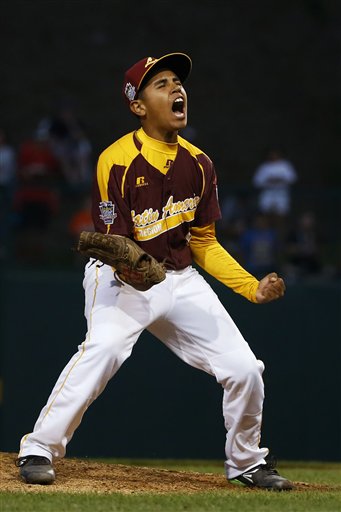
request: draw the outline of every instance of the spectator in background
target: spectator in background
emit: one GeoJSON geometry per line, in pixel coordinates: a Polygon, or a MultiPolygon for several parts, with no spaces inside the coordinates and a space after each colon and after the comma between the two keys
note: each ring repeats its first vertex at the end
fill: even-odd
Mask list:
{"type": "Polygon", "coordinates": [[[262,213],[269,214],[273,214],[279,216],[285,216],[290,213],[291,201],[291,193],[290,188],[297,180],[297,174],[292,164],[285,158],[282,150],[274,147],[267,152],[265,161],[257,168],[253,177],[253,186],[260,190],[258,201],[258,208],[262,213]]]}
{"type": "Polygon", "coordinates": [[[52,151],[48,131],[41,126],[35,131],[33,138],[23,142],[19,149],[17,186],[14,196],[14,209],[18,216],[18,228],[23,229],[30,228],[47,229],[51,219],[57,212],[59,203],[59,197],[60,171],[59,164],[52,151]]]}
{"type": "Polygon", "coordinates": [[[239,261],[242,257],[240,249],[240,238],[247,225],[247,220],[250,212],[249,199],[248,194],[241,192],[236,192],[233,194],[229,193],[222,198],[221,203],[221,208],[222,218],[217,224],[216,230],[222,245],[231,255],[239,261]]]}
{"type": "Polygon", "coordinates": [[[58,213],[59,207],[59,196],[57,192],[50,188],[40,183],[34,182],[35,183],[26,184],[20,187],[15,194],[13,207],[18,216],[17,223],[19,230],[34,229],[36,228],[46,232],[50,225],[52,218],[58,213]]]}
{"type": "Polygon", "coordinates": [[[294,280],[301,278],[318,275],[322,270],[321,243],[321,238],[316,225],[316,218],[314,213],[310,211],[305,211],[300,215],[294,228],[289,234],[286,243],[286,260],[288,265],[286,269],[286,273],[288,277],[294,280]]]}
{"type": "Polygon", "coordinates": [[[90,188],[93,173],[92,150],[92,146],[89,139],[86,134],[84,123],[80,120],[76,114],[74,106],[69,100],[63,100],[60,104],[55,114],[48,118],[42,120],[40,124],[44,129],[48,130],[51,142],[51,146],[55,156],[59,162],[64,180],[69,192],[82,194],[90,188]]]}
{"type": "Polygon", "coordinates": [[[46,255],[47,248],[54,236],[51,226],[59,211],[60,203],[60,170],[58,162],[51,149],[48,131],[39,125],[33,137],[23,142],[19,148],[17,180],[16,187],[13,198],[13,210],[16,216],[15,231],[20,234],[15,241],[15,256],[18,261],[37,262],[46,255]]]}
{"type": "Polygon", "coordinates": [[[247,270],[258,278],[265,273],[269,273],[270,269],[274,269],[278,272],[279,263],[278,259],[279,249],[279,239],[276,229],[271,226],[270,219],[265,213],[258,213],[253,217],[252,225],[243,231],[240,238],[240,247],[244,266],[247,270]]]}
{"type": "Polygon", "coordinates": [[[15,184],[17,160],[16,152],[13,146],[10,144],[7,132],[2,128],[0,126],[0,259],[7,257],[7,238],[11,222],[11,211],[13,192],[15,184]]]}
{"type": "Polygon", "coordinates": [[[31,180],[38,179],[46,181],[56,180],[60,179],[60,165],[52,150],[51,142],[48,129],[40,124],[39,124],[32,137],[23,141],[19,148],[18,163],[18,177],[20,182],[28,182],[31,180]]]}

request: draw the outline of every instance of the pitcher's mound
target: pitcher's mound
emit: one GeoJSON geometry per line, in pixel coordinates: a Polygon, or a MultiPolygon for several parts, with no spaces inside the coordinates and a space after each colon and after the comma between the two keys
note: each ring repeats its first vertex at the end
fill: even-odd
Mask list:
{"type": "MultiPolygon", "coordinates": [[[[191,493],[217,491],[230,492],[236,491],[255,492],[255,490],[231,483],[226,480],[224,473],[217,474],[170,470],[119,464],[113,464],[88,461],[81,459],[61,459],[55,463],[56,479],[54,484],[45,486],[25,484],[19,477],[19,471],[15,464],[16,454],[8,453],[0,453],[0,491],[45,492],[90,493],[101,493],[105,494],[117,492],[127,494],[150,493],[191,493]]],[[[297,490],[306,490],[310,488],[316,490],[317,486],[297,482],[297,490]]],[[[318,487],[322,490],[328,489],[322,489],[323,485],[318,487]]]]}

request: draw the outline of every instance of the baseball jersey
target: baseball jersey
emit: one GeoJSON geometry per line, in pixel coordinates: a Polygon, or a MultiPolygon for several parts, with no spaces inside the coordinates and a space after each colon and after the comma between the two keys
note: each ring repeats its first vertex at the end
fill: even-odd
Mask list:
{"type": "Polygon", "coordinates": [[[184,268],[193,262],[189,244],[191,227],[209,225],[221,217],[217,196],[217,183],[215,170],[212,162],[206,154],[180,136],[176,144],[170,144],[152,139],[141,128],[124,136],[105,149],[99,157],[93,190],[93,202],[92,213],[95,231],[132,237],[147,252],[164,263],[167,268],[176,270],[184,268]]]}

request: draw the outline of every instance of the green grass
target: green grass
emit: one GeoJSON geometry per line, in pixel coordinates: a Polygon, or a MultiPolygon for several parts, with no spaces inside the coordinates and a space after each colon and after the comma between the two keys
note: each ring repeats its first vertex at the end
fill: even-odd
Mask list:
{"type": "Polygon", "coordinates": [[[74,511],[91,512],[155,512],[159,511],[166,512],[184,511],[189,512],[220,512],[224,511],[235,512],[276,512],[280,511],[291,512],[339,512],[341,508],[341,501],[339,496],[332,492],[326,492],[314,495],[308,492],[298,494],[292,493],[263,493],[238,493],[233,496],[221,493],[213,493],[197,494],[193,496],[185,495],[168,495],[162,496],[156,495],[136,496],[115,494],[98,496],[94,495],[38,494],[27,495],[23,494],[1,495],[1,512],[8,512],[43,512],[70,512],[74,511]]]}
{"type": "Polygon", "coordinates": [[[70,512],[74,511],[91,512],[172,512],[180,511],[193,512],[276,512],[280,511],[291,512],[339,512],[341,506],[340,495],[330,492],[314,495],[308,492],[299,494],[291,493],[280,493],[258,492],[256,493],[238,493],[234,495],[220,493],[198,494],[194,496],[184,495],[168,495],[164,496],[154,495],[138,496],[124,495],[104,495],[100,496],[90,495],[36,494],[27,495],[17,494],[1,496],[1,512],[43,512],[70,512]]]}
{"type": "MultiPolygon", "coordinates": [[[[151,494],[98,494],[90,493],[84,494],[48,493],[44,492],[40,493],[6,492],[0,494],[0,512],[9,512],[122,512],[247,512],[341,512],[341,464],[333,463],[303,462],[288,462],[280,464],[280,472],[287,477],[296,481],[331,486],[328,490],[312,489],[279,493],[263,491],[246,490],[241,486],[236,485],[234,491],[187,494],[169,494],[165,495],[151,494]]],[[[223,465],[214,461],[161,461],[125,461],[120,459],[112,462],[176,470],[216,473],[221,473],[223,465]]]]}

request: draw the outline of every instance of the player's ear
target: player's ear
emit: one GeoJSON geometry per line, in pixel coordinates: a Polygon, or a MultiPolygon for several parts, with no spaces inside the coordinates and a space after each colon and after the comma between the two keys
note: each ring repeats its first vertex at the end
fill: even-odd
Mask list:
{"type": "Polygon", "coordinates": [[[137,100],[133,100],[130,104],[130,110],[131,110],[133,114],[137,115],[138,117],[142,117],[145,115],[146,111],[145,105],[141,99],[135,99],[137,100]]]}

